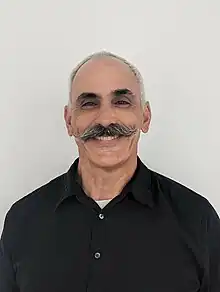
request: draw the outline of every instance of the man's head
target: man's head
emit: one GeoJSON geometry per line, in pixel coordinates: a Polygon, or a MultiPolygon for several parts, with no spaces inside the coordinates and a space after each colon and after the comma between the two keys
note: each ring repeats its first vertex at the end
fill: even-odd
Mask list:
{"type": "Polygon", "coordinates": [[[141,131],[145,133],[148,131],[151,117],[149,104],[145,101],[144,88],[141,76],[137,69],[121,57],[105,52],[101,52],[92,55],[83,60],[73,71],[70,78],[70,86],[69,103],[65,108],[64,115],[69,136],[74,136],[79,150],[79,156],[88,159],[92,162],[101,167],[113,167],[124,162],[130,157],[137,154],[137,145],[141,131]]]}

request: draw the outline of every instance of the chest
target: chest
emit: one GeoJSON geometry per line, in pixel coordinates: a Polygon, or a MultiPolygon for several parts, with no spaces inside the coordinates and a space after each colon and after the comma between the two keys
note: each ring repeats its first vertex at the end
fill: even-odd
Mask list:
{"type": "Polygon", "coordinates": [[[117,212],[113,216],[103,213],[95,213],[88,217],[82,214],[75,217],[69,216],[66,220],[54,219],[47,222],[41,227],[27,233],[27,240],[17,261],[17,281],[21,292],[42,292],[47,291],[59,292],[63,291],[92,292],[132,291],[142,292],[146,291],[155,292],[194,292],[199,291],[199,279],[200,275],[198,253],[193,242],[188,239],[180,229],[167,218],[160,220],[145,214],[133,212],[134,217],[129,218],[117,212]]]}

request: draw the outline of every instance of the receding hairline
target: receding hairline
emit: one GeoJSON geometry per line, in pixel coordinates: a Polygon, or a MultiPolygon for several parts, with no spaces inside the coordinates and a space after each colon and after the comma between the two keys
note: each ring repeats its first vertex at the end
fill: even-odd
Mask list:
{"type": "Polygon", "coordinates": [[[69,84],[69,105],[72,101],[71,95],[72,91],[72,84],[77,74],[82,67],[90,61],[94,60],[109,59],[115,60],[120,62],[128,67],[134,75],[140,87],[141,97],[140,96],[141,100],[143,106],[146,102],[145,97],[145,93],[143,80],[141,74],[137,68],[132,64],[124,58],[110,52],[105,51],[101,51],[90,55],[83,59],[72,71],[70,75],[69,84]]]}
{"type": "Polygon", "coordinates": [[[137,81],[137,77],[133,71],[134,70],[131,70],[130,66],[121,60],[113,56],[99,56],[99,55],[91,58],[82,64],[76,69],[78,70],[74,70],[72,76],[71,80],[71,84],[72,84],[74,80],[80,72],[80,71],[84,69],[84,67],[87,67],[87,65],[91,66],[90,62],[91,64],[92,62],[92,66],[96,64],[96,62],[101,62],[106,63],[104,62],[109,62],[109,61],[116,64],[119,64],[128,69],[133,75],[136,79],[137,81]]]}

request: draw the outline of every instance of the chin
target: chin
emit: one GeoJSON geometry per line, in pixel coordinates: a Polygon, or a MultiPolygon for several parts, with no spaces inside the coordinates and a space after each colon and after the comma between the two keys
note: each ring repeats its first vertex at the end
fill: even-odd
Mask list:
{"type": "Polygon", "coordinates": [[[90,160],[99,167],[104,168],[112,168],[116,167],[124,162],[129,158],[129,154],[123,153],[106,153],[108,152],[100,154],[95,154],[91,156],[90,160]]]}
{"type": "Polygon", "coordinates": [[[133,155],[137,152],[137,143],[136,139],[129,137],[122,137],[113,140],[107,141],[103,141],[91,140],[85,143],[79,145],[79,152],[83,156],[87,158],[92,163],[98,167],[103,168],[107,168],[111,169],[116,168],[124,163],[133,155]]]}

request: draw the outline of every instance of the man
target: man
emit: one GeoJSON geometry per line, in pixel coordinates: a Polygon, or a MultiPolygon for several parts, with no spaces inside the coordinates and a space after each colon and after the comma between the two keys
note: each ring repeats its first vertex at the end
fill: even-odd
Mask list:
{"type": "Polygon", "coordinates": [[[65,107],[64,116],[69,136],[73,136],[78,146],[79,156],[67,172],[15,203],[7,214],[1,241],[0,268],[0,292],[87,292],[148,292],[220,292],[220,221],[216,212],[206,199],[181,185],[147,168],[136,154],[140,132],[147,133],[150,125],[151,115],[149,104],[144,98],[144,89],[141,77],[137,70],[125,60],[109,53],[104,52],[92,55],[79,64],[71,76],[69,105],[65,107]]]}

